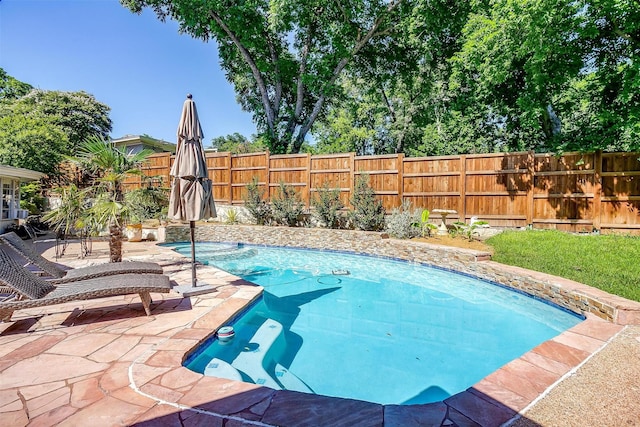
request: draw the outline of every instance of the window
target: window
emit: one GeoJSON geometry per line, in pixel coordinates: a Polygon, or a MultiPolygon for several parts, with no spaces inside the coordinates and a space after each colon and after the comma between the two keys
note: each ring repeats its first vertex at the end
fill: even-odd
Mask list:
{"type": "Polygon", "coordinates": [[[14,191],[13,181],[5,179],[2,179],[2,202],[0,218],[3,219],[11,219],[15,218],[17,206],[17,196],[14,191]]]}

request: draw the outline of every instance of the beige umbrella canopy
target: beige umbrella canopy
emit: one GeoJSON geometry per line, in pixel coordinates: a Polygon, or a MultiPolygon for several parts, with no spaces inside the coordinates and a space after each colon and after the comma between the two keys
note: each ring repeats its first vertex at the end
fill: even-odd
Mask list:
{"type": "Polygon", "coordinates": [[[176,156],[170,172],[173,180],[170,199],[168,216],[174,219],[190,222],[190,233],[192,253],[192,286],[196,287],[195,252],[195,244],[194,237],[195,221],[216,217],[216,211],[212,191],[212,183],[208,176],[206,162],[202,143],[203,135],[195,104],[190,93],[183,105],[182,114],[177,132],[177,143],[176,156]]]}

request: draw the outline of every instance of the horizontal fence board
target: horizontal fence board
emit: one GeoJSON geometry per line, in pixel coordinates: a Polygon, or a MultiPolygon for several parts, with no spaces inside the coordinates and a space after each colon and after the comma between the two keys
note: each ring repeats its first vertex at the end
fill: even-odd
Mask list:
{"type": "Polygon", "coordinates": [[[526,196],[528,193],[525,191],[498,191],[488,192],[484,191],[486,192],[465,192],[466,196],[484,196],[488,197],[495,196],[526,196]]]}
{"type": "Polygon", "coordinates": [[[600,225],[602,228],[623,229],[629,229],[640,230],[640,224],[607,224],[605,223],[600,225]]]}
{"type": "Polygon", "coordinates": [[[552,193],[549,193],[545,194],[534,194],[534,198],[537,199],[541,199],[562,198],[593,198],[595,194],[591,193],[576,193],[566,194],[552,193]]]}
{"type": "Polygon", "coordinates": [[[546,223],[569,224],[592,224],[592,221],[587,219],[562,219],[558,218],[552,219],[546,219],[534,218],[534,223],[546,223]]]}
{"type": "Polygon", "coordinates": [[[529,172],[528,169],[507,169],[503,170],[477,170],[475,171],[471,170],[467,170],[466,173],[468,175],[485,175],[508,174],[524,174],[529,172]]]}
{"type": "Polygon", "coordinates": [[[589,170],[572,170],[554,171],[536,172],[535,175],[538,176],[556,176],[579,175],[584,175],[593,174],[596,172],[595,171],[591,169],[589,170]]]}

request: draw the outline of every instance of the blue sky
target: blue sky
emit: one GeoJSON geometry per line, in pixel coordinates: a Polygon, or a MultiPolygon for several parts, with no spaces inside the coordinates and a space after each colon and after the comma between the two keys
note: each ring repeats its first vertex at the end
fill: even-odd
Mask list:
{"type": "Polygon", "coordinates": [[[145,134],[174,143],[183,101],[188,93],[192,93],[197,106],[205,137],[205,146],[209,145],[212,138],[237,132],[249,137],[257,131],[249,113],[242,111],[236,101],[232,86],[226,80],[220,67],[215,42],[206,43],[178,33],[178,24],[172,21],[161,23],[149,9],[139,15],[133,14],[116,0],[0,0],[0,66],[12,77],[43,90],[86,91],[111,108],[110,116],[113,122],[112,138],[117,138],[129,134],[145,134]]]}

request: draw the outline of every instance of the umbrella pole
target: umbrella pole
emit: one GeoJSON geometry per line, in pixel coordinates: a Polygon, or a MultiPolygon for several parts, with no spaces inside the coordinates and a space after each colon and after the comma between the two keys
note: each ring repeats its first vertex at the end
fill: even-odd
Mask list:
{"type": "Polygon", "coordinates": [[[195,221],[190,221],[190,234],[191,244],[192,266],[192,287],[196,287],[196,273],[195,252],[195,240],[194,236],[195,232],[195,221]]]}

